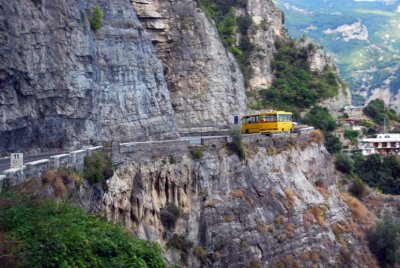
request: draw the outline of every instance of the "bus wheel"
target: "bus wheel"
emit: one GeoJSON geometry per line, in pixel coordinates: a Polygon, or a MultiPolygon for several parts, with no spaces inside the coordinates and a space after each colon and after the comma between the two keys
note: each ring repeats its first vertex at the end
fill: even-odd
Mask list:
{"type": "Polygon", "coordinates": [[[247,134],[249,134],[249,130],[247,128],[245,132],[247,134]]]}

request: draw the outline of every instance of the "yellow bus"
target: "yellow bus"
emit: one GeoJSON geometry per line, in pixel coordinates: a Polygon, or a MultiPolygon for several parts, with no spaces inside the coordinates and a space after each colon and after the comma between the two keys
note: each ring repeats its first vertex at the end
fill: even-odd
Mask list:
{"type": "Polygon", "coordinates": [[[262,133],[269,134],[267,133],[285,132],[289,132],[293,131],[294,126],[292,120],[292,113],[283,111],[274,111],[270,112],[266,112],[255,114],[243,115],[241,118],[242,126],[241,128],[242,132],[247,134],[252,133],[262,133]]]}

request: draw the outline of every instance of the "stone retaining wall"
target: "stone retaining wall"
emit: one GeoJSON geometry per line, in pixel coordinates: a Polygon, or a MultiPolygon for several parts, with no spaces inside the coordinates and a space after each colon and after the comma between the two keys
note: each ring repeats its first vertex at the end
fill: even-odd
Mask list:
{"type": "Polygon", "coordinates": [[[0,190],[6,187],[14,186],[24,182],[29,178],[36,177],[41,177],[45,171],[50,169],[55,170],[61,168],[72,168],[77,171],[83,170],[85,157],[92,154],[95,151],[99,150],[103,148],[101,145],[97,147],[92,147],[87,149],[70,152],[69,154],[63,154],[52,156],[48,159],[43,159],[27,163],[23,167],[19,168],[15,168],[6,170],[0,176],[0,190]]]}
{"type": "Polygon", "coordinates": [[[123,143],[119,145],[119,151],[121,155],[123,161],[127,159],[138,160],[155,156],[163,156],[161,155],[170,156],[178,156],[188,152],[189,140],[167,140],[165,141],[139,142],[127,143],[123,143]]]}
{"type": "MultiPolygon", "coordinates": [[[[113,143],[112,154],[112,159],[114,164],[122,163],[127,160],[139,160],[147,158],[163,156],[179,156],[188,152],[190,144],[200,144],[204,146],[218,146],[232,142],[232,138],[228,136],[210,136],[208,137],[199,137],[200,143],[194,142],[189,139],[168,140],[158,141],[137,142],[125,143],[113,143]]],[[[89,155],[93,152],[102,149],[102,145],[82,150],[74,151],[67,154],[63,154],[52,156],[48,159],[44,159],[28,163],[21,168],[9,169],[0,174],[0,190],[5,186],[13,186],[24,182],[27,178],[34,177],[40,177],[46,170],[50,169],[55,170],[61,168],[72,168],[77,171],[83,170],[85,157],[89,155]]],[[[274,137],[259,134],[247,135],[243,135],[243,141],[249,143],[262,143],[266,146],[281,146],[281,143],[285,143],[285,139],[279,139],[279,137],[284,137],[292,139],[296,138],[302,140],[301,136],[305,137],[306,134],[313,130],[313,128],[308,128],[303,131],[296,133],[272,135],[274,137]]]]}

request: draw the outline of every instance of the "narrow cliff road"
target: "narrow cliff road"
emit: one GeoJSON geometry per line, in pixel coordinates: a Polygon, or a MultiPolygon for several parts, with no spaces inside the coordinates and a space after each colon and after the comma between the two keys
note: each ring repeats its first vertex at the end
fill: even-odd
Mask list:
{"type": "MultiPolygon", "coordinates": [[[[24,164],[35,161],[43,159],[47,159],[55,155],[63,154],[65,152],[56,152],[52,153],[47,153],[35,155],[25,156],[24,154],[24,164]]],[[[2,157],[4,158],[0,158],[0,173],[8,169],[10,169],[10,157],[2,157]]]]}
{"type": "MultiPolygon", "coordinates": [[[[24,155],[24,165],[27,163],[43,159],[48,159],[52,156],[63,154],[68,152],[61,151],[61,152],[46,153],[34,155],[24,155]]],[[[10,169],[10,157],[8,156],[0,158],[0,174],[4,171],[8,169],[10,169]]],[[[190,144],[197,145],[201,144],[201,136],[195,136],[191,137],[182,137],[179,139],[188,139],[190,144]]],[[[150,144],[153,141],[149,141],[150,144]]]]}

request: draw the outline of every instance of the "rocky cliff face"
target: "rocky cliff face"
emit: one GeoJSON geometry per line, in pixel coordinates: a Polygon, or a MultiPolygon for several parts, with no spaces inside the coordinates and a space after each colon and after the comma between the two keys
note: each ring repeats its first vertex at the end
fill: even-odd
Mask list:
{"type": "Polygon", "coordinates": [[[238,66],[233,57],[224,47],[221,42],[215,26],[210,22],[194,0],[175,1],[153,0],[132,0],[132,4],[143,24],[150,33],[151,38],[163,63],[169,89],[175,114],[175,118],[180,131],[206,126],[224,127],[233,122],[233,115],[242,113],[245,109],[245,100],[243,78],[238,66]]]}
{"type": "MultiPolygon", "coordinates": [[[[374,217],[354,198],[339,193],[333,165],[330,156],[322,145],[313,141],[312,139],[277,139],[246,143],[247,158],[243,162],[228,148],[219,142],[203,146],[204,154],[200,160],[193,160],[189,153],[174,157],[162,157],[155,155],[146,159],[128,161],[117,169],[116,173],[108,182],[108,191],[103,198],[108,219],[120,221],[129,229],[141,236],[164,244],[177,238],[173,233],[181,235],[181,241],[191,241],[193,245],[192,251],[184,246],[185,254],[175,254],[173,250],[167,254],[170,261],[186,267],[357,267],[375,266],[375,262],[368,250],[362,231],[372,222],[374,217]],[[174,229],[168,228],[163,224],[160,216],[169,204],[174,204],[180,208],[181,214],[174,229]]],[[[175,240],[175,246],[181,244],[175,240]]]]}
{"type": "Polygon", "coordinates": [[[282,12],[277,8],[272,0],[262,1],[264,0],[248,0],[246,9],[243,13],[251,17],[254,23],[254,27],[248,32],[249,38],[256,47],[256,51],[251,58],[251,66],[253,73],[250,82],[250,89],[258,89],[267,88],[271,86],[274,77],[272,72],[271,63],[274,57],[274,53],[276,52],[275,45],[275,41],[277,37],[281,37],[286,38],[287,36],[286,31],[283,25],[284,20],[282,12]]]}
{"type": "Polygon", "coordinates": [[[49,148],[70,147],[83,143],[97,143],[103,141],[145,139],[156,137],[173,137],[177,135],[168,89],[164,78],[162,66],[157,57],[148,36],[137,19],[129,0],[105,1],[78,0],[72,1],[34,1],[24,0],[17,3],[4,1],[0,5],[0,70],[0,151],[11,151],[30,148],[49,148]],[[94,7],[98,2],[104,14],[103,27],[97,31],[91,30],[89,21],[94,7]]]}
{"type": "MultiPolygon", "coordinates": [[[[306,49],[308,57],[308,62],[311,70],[319,73],[329,69],[333,70],[339,77],[339,72],[332,59],[328,56],[320,45],[313,43],[310,39],[306,38],[302,38],[296,42],[296,47],[306,49]]],[[[319,104],[322,106],[328,108],[331,114],[336,117],[340,115],[342,108],[351,104],[351,93],[349,89],[345,83],[340,83],[338,90],[338,95],[332,98],[324,100],[319,104]]]]}

